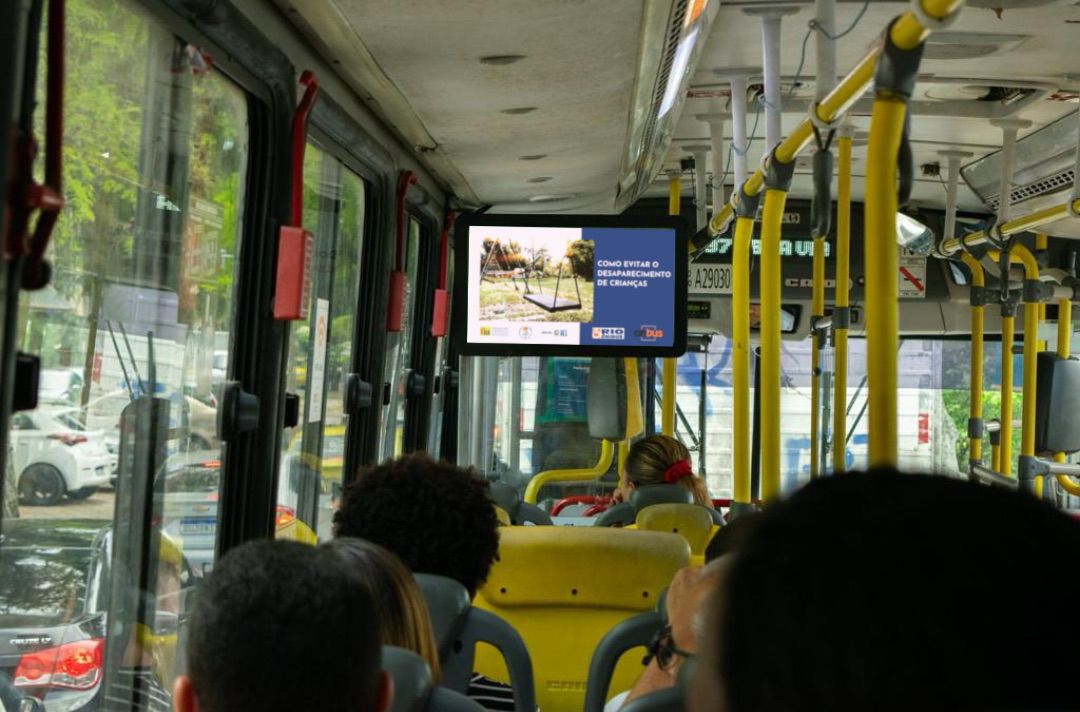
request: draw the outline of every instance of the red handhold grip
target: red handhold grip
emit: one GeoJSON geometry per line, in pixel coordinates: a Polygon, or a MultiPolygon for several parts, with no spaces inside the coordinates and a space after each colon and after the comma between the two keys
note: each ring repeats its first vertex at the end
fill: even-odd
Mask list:
{"type": "Polygon", "coordinates": [[[305,92],[294,114],[292,126],[292,180],[291,213],[290,223],[298,228],[302,225],[303,199],[303,175],[307,138],[307,120],[319,90],[319,83],[314,73],[306,69],[300,76],[299,83],[305,87],[305,92]]]}

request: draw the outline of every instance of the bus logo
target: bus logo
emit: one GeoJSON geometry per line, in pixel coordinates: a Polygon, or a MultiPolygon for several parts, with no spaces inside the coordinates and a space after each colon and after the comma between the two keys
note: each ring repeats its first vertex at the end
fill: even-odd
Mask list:
{"type": "Polygon", "coordinates": [[[638,337],[644,342],[653,342],[664,338],[664,330],[652,325],[645,325],[634,332],[634,335],[638,337]]]}
{"type": "Polygon", "coordinates": [[[592,327],[592,338],[596,340],[625,340],[625,329],[620,327],[592,327]]]}

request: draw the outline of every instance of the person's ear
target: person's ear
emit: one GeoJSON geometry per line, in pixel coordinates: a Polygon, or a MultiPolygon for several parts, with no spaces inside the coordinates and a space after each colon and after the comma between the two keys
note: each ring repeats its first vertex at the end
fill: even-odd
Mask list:
{"type": "Polygon", "coordinates": [[[189,677],[185,675],[181,675],[175,681],[173,687],[173,708],[175,712],[199,712],[199,706],[196,693],[189,677]]]}
{"type": "Polygon", "coordinates": [[[377,682],[377,687],[375,705],[372,712],[388,712],[393,702],[394,696],[394,683],[392,677],[385,671],[380,671],[377,682]]]}

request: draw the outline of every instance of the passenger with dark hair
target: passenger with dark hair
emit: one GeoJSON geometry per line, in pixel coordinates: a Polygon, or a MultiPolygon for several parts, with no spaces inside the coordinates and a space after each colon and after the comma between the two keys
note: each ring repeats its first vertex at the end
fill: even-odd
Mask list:
{"type": "Polygon", "coordinates": [[[1080,523],[1028,495],[940,477],[880,471],[819,479],[762,513],[730,563],[714,605],[694,683],[691,708],[695,712],[792,712],[828,710],[939,710],[1022,711],[1080,709],[1080,692],[1074,684],[1076,640],[1074,632],[1051,612],[1055,602],[1080,598],[1080,581],[1069,562],[1080,560],[1080,523]]]}
{"type": "Polygon", "coordinates": [[[235,712],[242,709],[263,712],[293,712],[299,708],[327,712],[387,712],[393,696],[391,679],[381,670],[377,612],[365,584],[337,552],[326,547],[315,548],[291,541],[259,541],[241,545],[222,558],[199,593],[190,624],[188,648],[188,675],[176,679],[173,698],[175,712],[235,712]]]}
{"type": "Polygon", "coordinates": [[[641,486],[666,484],[683,487],[691,493],[694,503],[709,508],[713,507],[706,483],[702,478],[694,474],[688,449],[677,438],[655,433],[632,444],[625,460],[622,484],[615,494],[615,501],[628,500],[634,489],[641,486]]]}
{"type": "Polygon", "coordinates": [[[344,489],[341,503],[334,517],[335,536],[360,538],[379,544],[397,555],[411,571],[444,576],[459,581],[473,597],[486,580],[498,554],[498,520],[489,493],[489,485],[474,472],[443,462],[437,462],[424,453],[416,453],[372,467],[344,489]]]}
{"type": "MultiPolygon", "coordinates": [[[[448,577],[461,583],[472,598],[486,580],[498,555],[498,519],[489,494],[489,485],[472,470],[433,460],[426,454],[416,453],[372,467],[344,489],[341,503],[334,518],[335,536],[361,538],[375,543],[393,552],[414,572],[448,577]]],[[[508,712],[514,709],[512,688],[474,673],[467,695],[487,709],[508,712]]]]}
{"type": "Polygon", "coordinates": [[[734,518],[730,522],[719,528],[707,545],[704,552],[706,563],[711,562],[726,554],[731,553],[743,542],[756,521],[756,513],[750,512],[734,518]]]}

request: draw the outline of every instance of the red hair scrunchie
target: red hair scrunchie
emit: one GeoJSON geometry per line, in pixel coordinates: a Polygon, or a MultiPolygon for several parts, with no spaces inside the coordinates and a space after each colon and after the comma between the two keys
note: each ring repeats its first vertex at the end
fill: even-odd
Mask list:
{"type": "Polygon", "coordinates": [[[689,460],[683,459],[674,463],[665,470],[663,477],[665,483],[674,484],[684,477],[693,476],[693,472],[689,460]]]}

